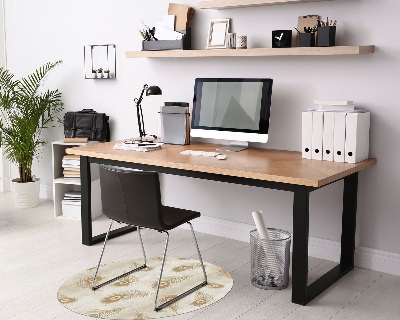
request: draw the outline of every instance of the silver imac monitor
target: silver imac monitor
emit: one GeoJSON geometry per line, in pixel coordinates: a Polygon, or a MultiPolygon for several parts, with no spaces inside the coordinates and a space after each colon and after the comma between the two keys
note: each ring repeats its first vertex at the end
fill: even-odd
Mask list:
{"type": "Polygon", "coordinates": [[[273,79],[239,78],[196,78],[195,80],[191,128],[191,137],[197,137],[230,140],[230,145],[219,149],[234,151],[239,151],[247,148],[249,142],[257,142],[266,143],[268,140],[268,133],[273,79]]]}

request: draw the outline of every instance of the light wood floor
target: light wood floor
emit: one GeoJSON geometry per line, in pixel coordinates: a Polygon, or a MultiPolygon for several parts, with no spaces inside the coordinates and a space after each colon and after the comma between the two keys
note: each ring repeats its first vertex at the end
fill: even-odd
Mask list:
{"type": "MultiPolygon", "coordinates": [[[[52,201],[41,201],[39,208],[22,210],[15,209],[11,195],[0,193],[0,319],[25,320],[39,320],[56,319],[71,320],[90,319],[67,310],[57,302],[56,296],[59,286],[73,274],[94,266],[98,260],[101,248],[101,243],[91,247],[81,246],[80,222],[54,219],[52,201]]],[[[204,260],[218,265],[230,271],[234,279],[234,285],[230,293],[223,299],[207,308],[195,312],[173,317],[174,320],[193,319],[215,320],[220,319],[273,319],[298,320],[329,319],[338,320],[361,319],[387,320],[400,319],[400,277],[358,268],[351,272],[305,307],[291,303],[291,287],[284,290],[274,291],[263,290],[253,287],[250,283],[250,253],[249,244],[220,237],[197,233],[199,244],[204,260]]],[[[104,262],[108,262],[137,256],[141,252],[136,233],[110,240],[105,253],[104,262]]],[[[170,256],[196,258],[195,252],[189,231],[181,229],[171,231],[170,256]]],[[[148,256],[161,256],[164,244],[163,236],[156,232],[144,231],[144,241],[148,256]]],[[[333,266],[333,262],[309,258],[310,282],[333,266]]],[[[103,219],[98,219],[93,227],[96,234],[105,231],[109,221],[103,219]]]]}

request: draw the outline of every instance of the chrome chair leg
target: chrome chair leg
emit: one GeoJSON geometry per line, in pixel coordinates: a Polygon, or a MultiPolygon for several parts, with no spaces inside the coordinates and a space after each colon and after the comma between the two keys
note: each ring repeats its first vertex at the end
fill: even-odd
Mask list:
{"type": "Polygon", "coordinates": [[[163,305],[157,307],[157,303],[160,286],[162,277],[163,270],[165,262],[166,255],[168,246],[169,238],[169,233],[166,231],[161,231],[165,233],[166,233],[167,237],[166,238],[164,250],[162,262],[161,269],[158,282],[156,293],[155,303],[155,307],[154,310],[157,311],[161,310],[163,305]]]}
{"type": "Polygon", "coordinates": [[[199,248],[197,240],[192,226],[191,222],[187,222],[189,225],[191,229],[193,237],[196,247],[200,262],[201,262],[201,264],[204,276],[205,282],[206,285],[207,283],[207,277],[204,265],[199,248]]]}
{"type": "MultiPolygon", "coordinates": [[[[190,289],[176,297],[158,306],[157,305],[158,295],[162,277],[163,269],[164,267],[167,250],[169,239],[169,233],[166,231],[161,231],[166,233],[167,235],[164,251],[160,274],[158,283],[157,288],[155,302],[155,307],[154,309],[156,312],[174,303],[184,297],[196,291],[207,284],[207,279],[203,262],[201,257],[196,238],[194,237],[197,249],[203,270],[204,275],[205,279],[202,283],[190,289]]],[[[190,224],[192,231],[193,236],[194,232],[191,224],[188,222],[190,224]]]]}
{"type": "Polygon", "coordinates": [[[137,226],[138,233],[141,244],[143,256],[144,258],[144,264],[146,267],[147,263],[147,260],[144,247],[141,234],[140,232],[140,228],[141,227],[137,226]]]}
{"type": "Polygon", "coordinates": [[[94,278],[93,277],[92,284],[92,290],[96,290],[101,287],[113,282],[124,277],[125,277],[130,274],[140,270],[146,267],[146,262],[147,264],[145,252],[142,239],[140,232],[140,228],[138,226],[138,232],[142,248],[142,250],[144,258],[144,264],[134,269],[114,278],[104,282],[95,286],[96,278],[104,252],[105,248],[109,235],[112,226],[113,220],[111,220],[105,239],[102,250],[99,262],[98,263],[94,278]]]}

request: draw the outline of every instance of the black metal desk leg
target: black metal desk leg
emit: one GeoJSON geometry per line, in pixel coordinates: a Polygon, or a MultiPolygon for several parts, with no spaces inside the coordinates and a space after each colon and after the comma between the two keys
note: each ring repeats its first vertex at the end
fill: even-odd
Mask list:
{"type": "Polygon", "coordinates": [[[81,186],[81,222],[82,240],[82,244],[88,246],[92,245],[92,232],[91,209],[91,178],[90,165],[88,157],[82,156],[80,158],[80,164],[81,186]]]}
{"type": "Polygon", "coordinates": [[[340,264],[342,269],[354,268],[355,235],[356,229],[356,220],[357,202],[358,180],[358,172],[344,178],[343,203],[342,225],[341,248],[341,253],[340,264]]]}
{"type": "Polygon", "coordinates": [[[306,305],[308,301],[307,296],[308,262],[308,250],[309,228],[309,196],[310,192],[307,187],[300,187],[294,192],[293,213],[293,241],[292,264],[292,302],[302,305],[306,305]]]}
{"type": "Polygon", "coordinates": [[[294,192],[293,225],[293,251],[292,284],[292,302],[302,305],[305,305],[354,268],[355,235],[356,225],[357,196],[358,180],[358,172],[344,178],[343,203],[342,224],[341,253],[340,264],[335,267],[307,286],[308,268],[308,247],[309,225],[309,194],[311,190],[306,187],[300,188],[294,192]]]}

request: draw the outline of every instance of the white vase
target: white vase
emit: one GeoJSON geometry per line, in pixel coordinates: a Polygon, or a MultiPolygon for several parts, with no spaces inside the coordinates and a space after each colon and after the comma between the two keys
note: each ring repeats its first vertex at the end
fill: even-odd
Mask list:
{"type": "Polygon", "coordinates": [[[12,194],[13,192],[15,206],[18,208],[32,208],[38,206],[40,186],[40,179],[36,178],[35,181],[26,183],[20,183],[18,179],[12,179],[12,194]]]}

